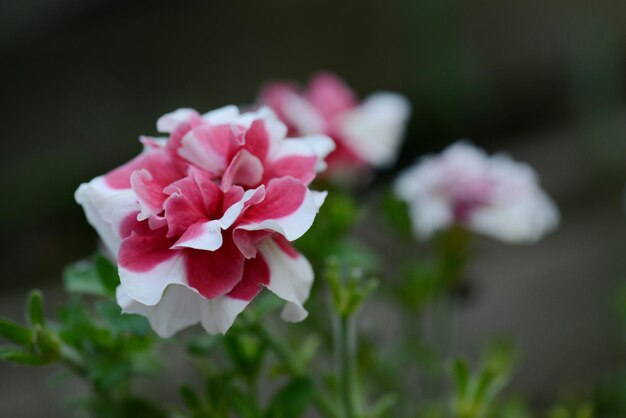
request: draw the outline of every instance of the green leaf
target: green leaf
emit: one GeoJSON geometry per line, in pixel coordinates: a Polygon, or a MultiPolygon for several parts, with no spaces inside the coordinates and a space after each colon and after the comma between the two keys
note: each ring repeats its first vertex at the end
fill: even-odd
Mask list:
{"type": "Polygon", "coordinates": [[[204,356],[209,354],[213,352],[222,343],[223,337],[222,335],[201,335],[191,340],[187,345],[187,352],[192,355],[199,356],[204,356]]]}
{"type": "Polygon", "coordinates": [[[28,319],[31,325],[34,326],[38,325],[43,327],[45,324],[45,320],[43,306],[43,296],[40,290],[36,289],[31,291],[28,297],[27,301],[27,305],[28,319]]]}
{"type": "Polygon", "coordinates": [[[578,407],[576,411],[576,418],[593,418],[594,416],[594,408],[592,404],[583,404],[578,407]]]}
{"type": "Polygon", "coordinates": [[[550,411],[548,415],[549,418],[571,418],[571,416],[569,412],[565,407],[561,406],[554,406],[550,411]]]}
{"type": "Polygon", "coordinates": [[[311,379],[302,377],[292,381],[279,390],[279,391],[271,400],[266,414],[266,418],[298,418],[305,412],[311,400],[313,392],[313,384],[311,379]]]}
{"type": "Polygon", "coordinates": [[[27,351],[19,349],[0,347],[0,359],[17,363],[21,364],[32,365],[39,365],[47,363],[42,357],[34,353],[27,351]]]}
{"type": "Polygon", "coordinates": [[[396,195],[389,191],[383,199],[381,206],[382,211],[386,219],[393,228],[404,237],[410,237],[412,227],[407,203],[399,199],[396,195]]]}
{"type": "Polygon", "coordinates": [[[95,256],[94,264],[99,277],[101,283],[104,288],[112,295],[114,295],[117,287],[120,283],[120,279],[117,270],[116,266],[107,258],[100,254],[95,256]]]}
{"type": "Polygon", "coordinates": [[[72,293],[87,294],[101,296],[109,296],[109,292],[103,284],[96,269],[91,261],[83,260],[70,265],[64,270],[63,279],[66,290],[72,293]]]}
{"type": "Polygon", "coordinates": [[[452,365],[452,375],[458,398],[463,398],[468,395],[468,391],[470,380],[470,372],[468,362],[464,359],[458,358],[453,360],[452,365]]]}
{"type": "Polygon", "coordinates": [[[47,360],[51,361],[56,359],[59,357],[61,350],[61,345],[58,337],[49,330],[48,329],[37,326],[35,330],[35,336],[36,334],[35,343],[36,351],[43,357],[47,360]]]}
{"type": "Polygon", "coordinates": [[[232,407],[238,418],[259,418],[259,414],[255,405],[254,401],[244,395],[241,391],[234,389],[231,394],[232,402],[230,402],[232,407]]]}
{"type": "Polygon", "coordinates": [[[28,328],[24,326],[5,319],[0,319],[0,336],[8,340],[17,344],[23,345],[27,345],[31,344],[34,340],[34,333],[28,328]]]}
{"type": "Polygon", "coordinates": [[[387,394],[382,397],[368,409],[372,412],[368,413],[370,418],[377,418],[382,416],[392,407],[396,404],[398,400],[398,396],[395,394],[387,394]]]}
{"type": "Polygon", "coordinates": [[[180,394],[188,408],[193,411],[198,410],[201,406],[201,402],[198,396],[192,388],[187,385],[182,385],[180,388],[180,394]]]}
{"type": "Polygon", "coordinates": [[[137,418],[141,417],[158,418],[166,418],[169,416],[157,406],[143,399],[135,398],[129,398],[131,399],[126,399],[122,405],[122,416],[119,418],[137,418]]]}
{"type": "Polygon", "coordinates": [[[321,340],[320,337],[314,334],[311,334],[301,343],[297,353],[297,357],[303,365],[308,365],[312,360],[321,344],[321,340]]]}
{"type": "Polygon", "coordinates": [[[146,318],[135,314],[123,314],[119,305],[109,300],[102,300],[95,304],[95,310],[114,330],[122,332],[130,332],[137,336],[145,336],[149,334],[151,329],[146,318]]]}
{"type": "Polygon", "coordinates": [[[261,368],[264,355],[266,351],[266,345],[256,337],[248,334],[236,334],[230,333],[224,337],[224,346],[229,357],[240,373],[249,377],[257,375],[261,368]]]}

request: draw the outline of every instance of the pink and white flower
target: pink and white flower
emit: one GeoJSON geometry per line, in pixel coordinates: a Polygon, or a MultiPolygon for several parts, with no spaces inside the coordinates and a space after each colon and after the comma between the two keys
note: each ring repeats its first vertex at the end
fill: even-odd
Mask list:
{"type": "Polygon", "coordinates": [[[401,145],[401,141],[410,112],[410,105],[407,99],[400,95],[388,92],[374,93],[360,102],[352,91],[337,77],[328,73],[321,73],[314,76],[310,81],[307,89],[303,91],[296,85],[289,83],[273,83],[266,86],[262,91],[260,98],[262,104],[271,107],[288,126],[292,135],[322,133],[330,136],[336,141],[337,147],[327,160],[331,171],[335,172],[359,168],[373,167],[377,168],[386,167],[394,163],[401,145]]]}
{"type": "Polygon", "coordinates": [[[527,164],[515,161],[503,154],[489,156],[482,150],[462,140],[450,146],[439,155],[426,157],[399,176],[394,185],[395,193],[408,204],[415,233],[421,238],[427,238],[437,231],[456,225],[511,243],[536,241],[555,228],[559,222],[558,209],[550,197],[540,188],[538,179],[533,169],[527,164]]]}
{"type": "Polygon", "coordinates": [[[226,332],[240,312],[265,287],[288,302],[281,316],[288,321],[298,321],[307,317],[303,305],[308,296],[314,275],[308,261],[291,246],[290,242],[301,236],[310,228],[326,194],[312,191],[307,186],[325,165],[324,158],[334,147],[331,139],[321,135],[286,140],[287,128],[267,109],[241,114],[236,107],[231,106],[201,115],[190,109],[182,109],[162,117],[157,124],[159,131],[170,134],[167,138],[142,138],[144,152],[128,163],[79,187],[75,196],[110,253],[116,258],[121,281],[116,297],[124,312],[146,315],[158,335],[170,336],[183,328],[200,322],[208,333],[226,332]]]}

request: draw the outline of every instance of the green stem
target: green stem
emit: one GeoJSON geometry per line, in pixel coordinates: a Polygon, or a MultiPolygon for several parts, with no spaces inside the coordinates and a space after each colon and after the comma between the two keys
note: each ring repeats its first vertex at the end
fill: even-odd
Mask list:
{"type": "MultiPolygon", "coordinates": [[[[298,362],[288,346],[283,342],[267,331],[266,327],[260,326],[253,326],[258,335],[266,341],[268,345],[286,368],[289,374],[293,377],[307,377],[307,373],[298,362]]],[[[342,418],[340,414],[336,411],[335,405],[325,396],[320,393],[316,390],[313,395],[313,402],[320,413],[329,418],[342,418]]]]}
{"type": "Polygon", "coordinates": [[[344,411],[346,418],[357,418],[360,416],[358,404],[357,391],[358,390],[355,362],[355,346],[354,321],[351,316],[340,316],[337,322],[336,337],[336,345],[338,364],[338,371],[340,378],[340,393],[344,411]]]}
{"type": "Polygon", "coordinates": [[[83,364],[79,354],[71,348],[65,345],[61,345],[60,358],[60,362],[67,368],[73,372],[77,375],[82,378],[87,378],[88,372],[83,364]]]}

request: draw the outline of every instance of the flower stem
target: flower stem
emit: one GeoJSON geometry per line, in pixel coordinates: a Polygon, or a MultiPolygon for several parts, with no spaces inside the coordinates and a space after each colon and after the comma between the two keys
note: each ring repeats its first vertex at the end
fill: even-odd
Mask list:
{"type": "MultiPolygon", "coordinates": [[[[298,362],[290,349],[285,343],[274,336],[263,326],[255,325],[254,329],[258,334],[265,341],[286,368],[288,373],[293,377],[306,377],[307,373],[298,362]]],[[[325,396],[315,389],[312,399],[318,411],[328,418],[342,418],[340,413],[336,412],[336,406],[325,396]]]]}
{"type": "Polygon", "coordinates": [[[341,315],[336,322],[336,354],[338,371],[340,378],[340,394],[345,416],[347,418],[357,418],[361,415],[358,404],[357,391],[358,387],[355,363],[355,330],[353,317],[349,315],[345,316],[341,315]]]}

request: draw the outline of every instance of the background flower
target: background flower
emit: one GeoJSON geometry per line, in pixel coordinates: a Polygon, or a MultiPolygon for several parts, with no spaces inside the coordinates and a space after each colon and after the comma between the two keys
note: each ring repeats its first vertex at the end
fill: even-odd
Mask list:
{"type": "Polygon", "coordinates": [[[552,200],[540,187],[534,170],[526,164],[514,161],[506,155],[497,154],[490,157],[482,150],[466,142],[458,142],[450,146],[439,155],[426,157],[400,175],[395,184],[395,193],[408,203],[414,230],[419,237],[427,238],[437,231],[449,228],[453,225],[460,225],[475,232],[491,236],[506,242],[529,242],[536,241],[556,227],[559,221],[558,211],[552,200]]]}
{"type": "Polygon", "coordinates": [[[410,105],[407,99],[395,93],[381,92],[370,95],[361,102],[347,85],[335,75],[328,73],[321,73],[312,77],[306,89],[302,90],[296,84],[280,82],[269,84],[261,91],[260,102],[271,107],[288,126],[292,135],[319,133],[327,134],[335,140],[337,147],[328,160],[331,170],[336,171],[358,168],[373,167],[377,168],[389,166],[395,162],[407,121],[410,114],[410,105]]]}

